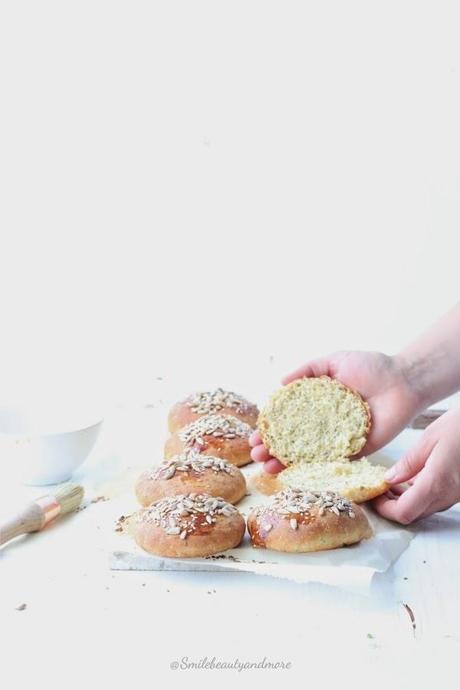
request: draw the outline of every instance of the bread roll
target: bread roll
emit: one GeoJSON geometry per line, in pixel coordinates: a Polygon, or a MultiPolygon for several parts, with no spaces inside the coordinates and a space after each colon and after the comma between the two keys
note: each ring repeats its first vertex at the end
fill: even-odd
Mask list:
{"type": "Polygon", "coordinates": [[[237,466],[242,466],[251,462],[249,441],[248,440],[253,430],[249,425],[232,416],[216,415],[209,415],[199,419],[176,432],[165,443],[165,458],[169,459],[184,452],[187,448],[192,448],[198,452],[222,458],[237,466]]]}
{"type": "Polygon", "coordinates": [[[316,491],[332,491],[358,503],[370,500],[386,492],[389,488],[389,484],[385,481],[384,476],[387,469],[385,466],[372,464],[366,457],[359,460],[351,461],[346,460],[323,463],[309,463],[292,465],[278,474],[268,474],[263,470],[252,478],[251,486],[264,495],[271,495],[287,488],[316,491]]]}
{"type": "Polygon", "coordinates": [[[384,478],[386,468],[369,462],[366,458],[351,461],[350,457],[360,452],[365,445],[371,424],[371,417],[369,407],[358,394],[337,381],[326,376],[315,378],[306,378],[295,381],[276,392],[271,398],[259,417],[259,430],[264,443],[272,455],[288,467],[277,475],[262,472],[253,478],[251,485],[263,494],[270,495],[287,488],[315,491],[333,491],[351,500],[364,502],[384,493],[389,487],[384,478]]]}
{"type": "Polygon", "coordinates": [[[159,556],[175,558],[188,558],[203,557],[237,547],[244,536],[245,528],[244,518],[234,506],[220,498],[207,495],[191,493],[192,494],[166,497],[139,511],[132,519],[132,532],[136,542],[140,547],[149,553],[159,556]]]}
{"type": "Polygon", "coordinates": [[[169,431],[173,433],[202,417],[212,414],[229,415],[237,418],[255,428],[259,412],[257,406],[251,403],[243,397],[232,392],[218,388],[213,391],[200,392],[193,394],[184,400],[175,404],[169,414],[168,421],[169,431]]]}
{"type": "Polygon", "coordinates": [[[360,452],[365,444],[370,427],[371,419],[369,407],[358,394],[334,379],[326,376],[315,378],[305,378],[294,381],[274,393],[259,416],[258,427],[264,444],[272,456],[276,457],[284,464],[316,462],[332,462],[353,456],[360,452]]]}
{"type": "Polygon", "coordinates": [[[235,466],[222,459],[213,456],[201,455],[191,448],[182,454],[165,461],[157,467],[146,471],[139,478],[135,487],[136,496],[141,505],[146,506],[163,497],[191,493],[189,492],[204,493],[214,496],[218,496],[231,503],[237,503],[246,493],[246,481],[240,470],[235,466]]]}
{"type": "Polygon", "coordinates": [[[305,492],[298,490],[288,489],[275,495],[270,504],[253,509],[248,518],[248,529],[253,546],[291,553],[302,553],[332,549],[358,542],[372,535],[372,530],[364,511],[357,505],[333,492],[305,492]]]}

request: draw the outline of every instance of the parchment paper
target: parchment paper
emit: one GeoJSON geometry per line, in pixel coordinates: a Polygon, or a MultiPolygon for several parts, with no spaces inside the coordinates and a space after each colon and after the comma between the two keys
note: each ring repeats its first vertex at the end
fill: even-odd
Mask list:
{"type": "MultiPolygon", "coordinates": [[[[224,570],[241,571],[284,578],[300,583],[317,582],[364,594],[368,594],[373,574],[386,571],[408,546],[413,536],[410,532],[379,517],[369,508],[364,507],[374,530],[374,536],[358,544],[333,550],[308,554],[285,554],[267,550],[253,548],[247,534],[239,547],[211,557],[196,559],[167,559],[151,556],[140,549],[129,536],[121,533],[114,533],[113,547],[110,557],[110,568],[116,570],[147,570],[218,571],[224,570]]],[[[238,508],[246,518],[251,507],[265,503],[270,499],[257,493],[251,493],[238,504],[238,508]]],[[[134,512],[137,508],[131,493],[117,501],[124,516],[134,512]]],[[[247,477],[260,470],[260,466],[252,466],[243,470],[247,477]]],[[[385,459],[380,456],[374,460],[384,464],[385,459]]]]}

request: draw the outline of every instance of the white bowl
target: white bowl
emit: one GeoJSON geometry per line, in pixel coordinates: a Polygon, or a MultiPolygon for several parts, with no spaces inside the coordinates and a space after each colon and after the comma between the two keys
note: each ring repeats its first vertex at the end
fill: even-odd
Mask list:
{"type": "Polygon", "coordinates": [[[101,416],[63,408],[53,409],[0,406],[0,441],[2,465],[6,463],[14,463],[13,471],[23,483],[30,485],[40,485],[57,484],[68,480],[72,474],[86,459],[95,445],[103,421],[101,416]]]}

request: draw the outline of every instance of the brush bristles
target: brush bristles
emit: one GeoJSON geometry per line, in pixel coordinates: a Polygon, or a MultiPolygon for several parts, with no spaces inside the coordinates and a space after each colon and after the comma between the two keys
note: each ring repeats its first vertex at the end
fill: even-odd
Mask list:
{"type": "Polygon", "coordinates": [[[55,493],[55,497],[61,506],[61,515],[69,513],[77,509],[83,499],[84,491],[82,486],[69,483],[61,486],[55,493]]]}

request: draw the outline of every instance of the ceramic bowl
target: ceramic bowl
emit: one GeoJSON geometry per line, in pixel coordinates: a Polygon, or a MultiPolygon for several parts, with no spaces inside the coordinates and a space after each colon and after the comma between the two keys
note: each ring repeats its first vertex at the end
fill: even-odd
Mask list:
{"type": "Polygon", "coordinates": [[[1,464],[13,462],[12,473],[24,483],[30,485],[40,485],[57,484],[68,480],[76,469],[86,460],[94,446],[99,435],[103,419],[100,414],[91,413],[68,409],[62,406],[58,408],[33,408],[21,406],[0,406],[0,442],[1,464]]]}

